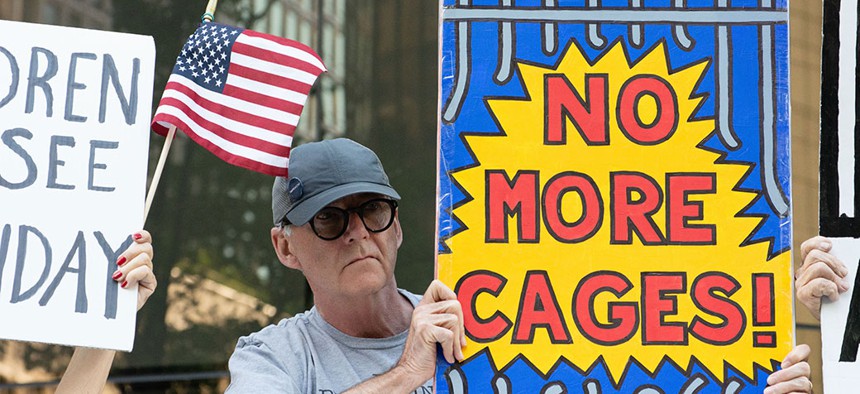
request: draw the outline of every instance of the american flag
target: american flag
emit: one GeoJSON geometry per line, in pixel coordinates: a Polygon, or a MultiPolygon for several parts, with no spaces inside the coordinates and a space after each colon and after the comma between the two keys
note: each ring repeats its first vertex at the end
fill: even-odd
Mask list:
{"type": "Polygon", "coordinates": [[[298,42],[253,31],[214,23],[203,23],[189,39],[178,57],[153,120],[151,129],[164,136],[172,125],[183,131],[192,139],[228,163],[271,175],[286,176],[292,137],[310,90],[318,76],[326,70],[320,58],[312,49],[298,42]]]}

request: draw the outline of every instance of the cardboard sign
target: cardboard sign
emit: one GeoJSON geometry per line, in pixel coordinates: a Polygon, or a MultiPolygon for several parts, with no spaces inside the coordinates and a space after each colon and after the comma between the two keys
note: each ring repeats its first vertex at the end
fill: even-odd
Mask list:
{"type": "Polygon", "coordinates": [[[824,39],[822,51],[821,138],[820,151],[820,206],[819,224],[820,234],[831,238],[833,244],[832,253],[846,263],[850,274],[846,278],[853,286],[835,303],[824,302],[821,310],[822,358],[824,387],[827,393],[855,393],[859,383],[857,356],[860,339],[860,293],[856,282],[860,249],[860,221],[857,214],[860,204],[857,198],[858,174],[858,162],[855,157],[858,138],[857,128],[857,52],[858,4],[856,0],[824,0],[824,39]]]}
{"type": "Polygon", "coordinates": [[[465,362],[451,366],[441,361],[437,370],[437,392],[557,393],[566,392],[611,393],[752,393],[764,391],[766,379],[794,345],[791,256],[787,1],[698,1],[443,1],[442,19],[437,275],[457,293],[464,310],[468,343],[465,362]]]}
{"type": "Polygon", "coordinates": [[[136,309],[136,291],[121,291],[111,278],[119,255],[131,242],[131,233],[142,228],[155,50],[151,37],[79,29],[0,21],[0,98],[0,246],[0,338],[124,350],[132,350],[136,309]]]}

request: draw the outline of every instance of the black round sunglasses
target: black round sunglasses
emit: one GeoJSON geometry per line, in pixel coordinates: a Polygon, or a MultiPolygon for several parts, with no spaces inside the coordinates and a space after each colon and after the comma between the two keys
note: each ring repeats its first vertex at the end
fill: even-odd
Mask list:
{"type": "Polygon", "coordinates": [[[383,198],[368,200],[357,207],[346,209],[330,206],[322,209],[314,215],[310,222],[311,228],[319,238],[330,241],[342,237],[349,225],[350,218],[352,211],[356,213],[367,230],[372,233],[378,233],[387,230],[393,223],[396,210],[398,206],[397,201],[383,198]]]}

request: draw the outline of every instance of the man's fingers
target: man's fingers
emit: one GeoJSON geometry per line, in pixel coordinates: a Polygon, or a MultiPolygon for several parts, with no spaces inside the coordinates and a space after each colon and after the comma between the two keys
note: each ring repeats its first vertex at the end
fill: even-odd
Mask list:
{"type": "Polygon", "coordinates": [[[813,250],[817,249],[825,252],[829,252],[832,247],[832,244],[829,239],[821,236],[817,236],[807,240],[802,243],[800,248],[801,256],[801,261],[805,260],[808,254],[813,250]]]}
{"type": "Polygon", "coordinates": [[[832,301],[838,301],[840,292],[836,283],[828,279],[820,278],[816,278],[809,281],[809,282],[798,287],[797,296],[804,304],[808,304],[808,301],[816,302],[820,304],[820,300],[822,297],[826,297],[832,301]]]}
{"type": "Polygon", "coordinates": [[[423,296],[420,304],[429,304],[440,301],[447,300],[456,300],[457,298],[455,293],[443,283],[438,280],[433,280],[423,296]]]}
{"type": "Polygon", "coordinates": [[[459,339],[461,347],[466,345],[465,327],[462,307],[459,302],[455,293],[442,282],[438,280],[434,280],[428,288],[419,304],[419,307],[426,305],[433,305],[437,307],[434,311],[439,312],[449,312],[457,314],[460,324],[460,337],[459,339]]]}
{"type": "Polygon", "coordinates": [[[806,257],[802,261],[802,265],[796,269],[796,277],[800,276],[814,264],[823,263],[827,265],[833,272],[841,278],[846,277],[848,274],[847,266],[840,260],[832,254],[816,249],[814,249],[808,253],[806,257]]]}
{"type": "Polygon", "coordinates": [[[783,382],[767,387],[762,394],[776,394],[813,393],[813,386],[811,380],[805,377],[791,380],[791,381],[783,382]]]}
{"type": "Polygon", "coordinates": [[[829,280],[818,278],[803,286],[797,288],[797,298],[801,303],[805,305],[816,318],[820,318],[821,297],[826,297],[832,301],[837,301],[839,298],[839,292],[836,284],[829,280]]]}
{"type": "Polygon", "coordinates": [[[811,372],[808,363],[800,363],[788,368],[779,370],[780,371],[775,372],[768,377],[768,385],[776,385],[782,383],[791,382],[798,383],[798,382],[808,378],[811,372]]]}
{"type": "Polygon", "coordinates": [[[451,330],[437,326],[429,326],[426,330],[426,336],[425,340],[429,346],[435,346],[436,342],[440,344],[442,349],[443,355],[446,361],[453,363],[456,361],[454,355],[454,334],[451,330]]]}
{"type": "Polygon", "coordinates": [[[462,329],[461,323],[461,318],[457,315],[453,313],[436,313],[434,314],[424,314],[421,316],[416,317],[418,326],[419,325],[425,324],[429,326],[440,327],[449,330],[453,336],[454,340],[452,344],[454,354],[457,360],[463,360],[462,346],[463,346],[461,339],[464,335],[462,329]]]}
{"type": "Polygon", "coordinates": [[[811,351],[808,345],[802,344],[795,347],[783,360],[781,366],[782,369],[773,373],[768,377],[767,382],[769,386],[764,391],[765,394],[804,393],[812,393],[811,370],[807,360],[811,351]]]}
{"type": "Polygon", "coordinates": [[[793,381],[798,378],[808,378],[811,372],[809,364],[805,362],[800,362],[775,372],[768,377],[768,384],[774,385],[783,382],[793,381]]]}
{"type": "Polygon", "coordinates": [[[801,287],[817,279],[823,279],[827,281],[832,282],[837,286],[839,292],[843,292],[847,291],[850,285],[847,279],[838,275],[830,266],[822,262],[817,262],[808,267],[801,275],[796,278],[796,287],[801,287]]]}
{"type": "Polygon", "coordinates": [[[796,364],[807,361],[811,353],[811,350],[809,346],[805,344],[800,344],[795,347],[792,351],[788,353],[782,362],[780,366],[784,369],[796,364]]]}

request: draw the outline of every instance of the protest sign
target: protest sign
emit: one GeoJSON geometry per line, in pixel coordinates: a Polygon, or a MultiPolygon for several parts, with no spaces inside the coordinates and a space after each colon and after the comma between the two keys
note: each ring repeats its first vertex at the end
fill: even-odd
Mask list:
{"type": "Polygon", "coordinates": [[[117,283],[111,279],[119,255],[131,242],[131,233],[142,228],[155,52],[152,37],[4,21],[0,21],[0,98],[0,222],[0,329],[0,338],[124,350],[132,350],[136,309],[136,291],[120,291],[117,283]]]}
{"type": "Polygon", "coordinates": [[[442,1],[442,17],[437,276],[456,291],[464,310],[467,361],[453,365],[439,361],[436,392],[627,393],[763,392],[769,375],[794,345],[791,256],[787,1],[690,1],[442,1]]]}
{"type": "Polygon", "coordinates": [[[848,266],[848,274],[845,279],[852,285],[834,304],[824,300],[821,310],[822,359],[824,389],[828,393],[853,393],[860,382],[857,359],[858,347],[860,343],[860,293],[856,282],[860,255],[860,220],[857,215],[860,204],[857,192],[859,163],[856,159],[858,143],[857,92],[858,4],[856,0],[824,0],[824,39],[822,49],[822,70],[820,168],[820,183],[819,228],[821,235],[831,238],[833,254],[842,260],[848,266]]]}

